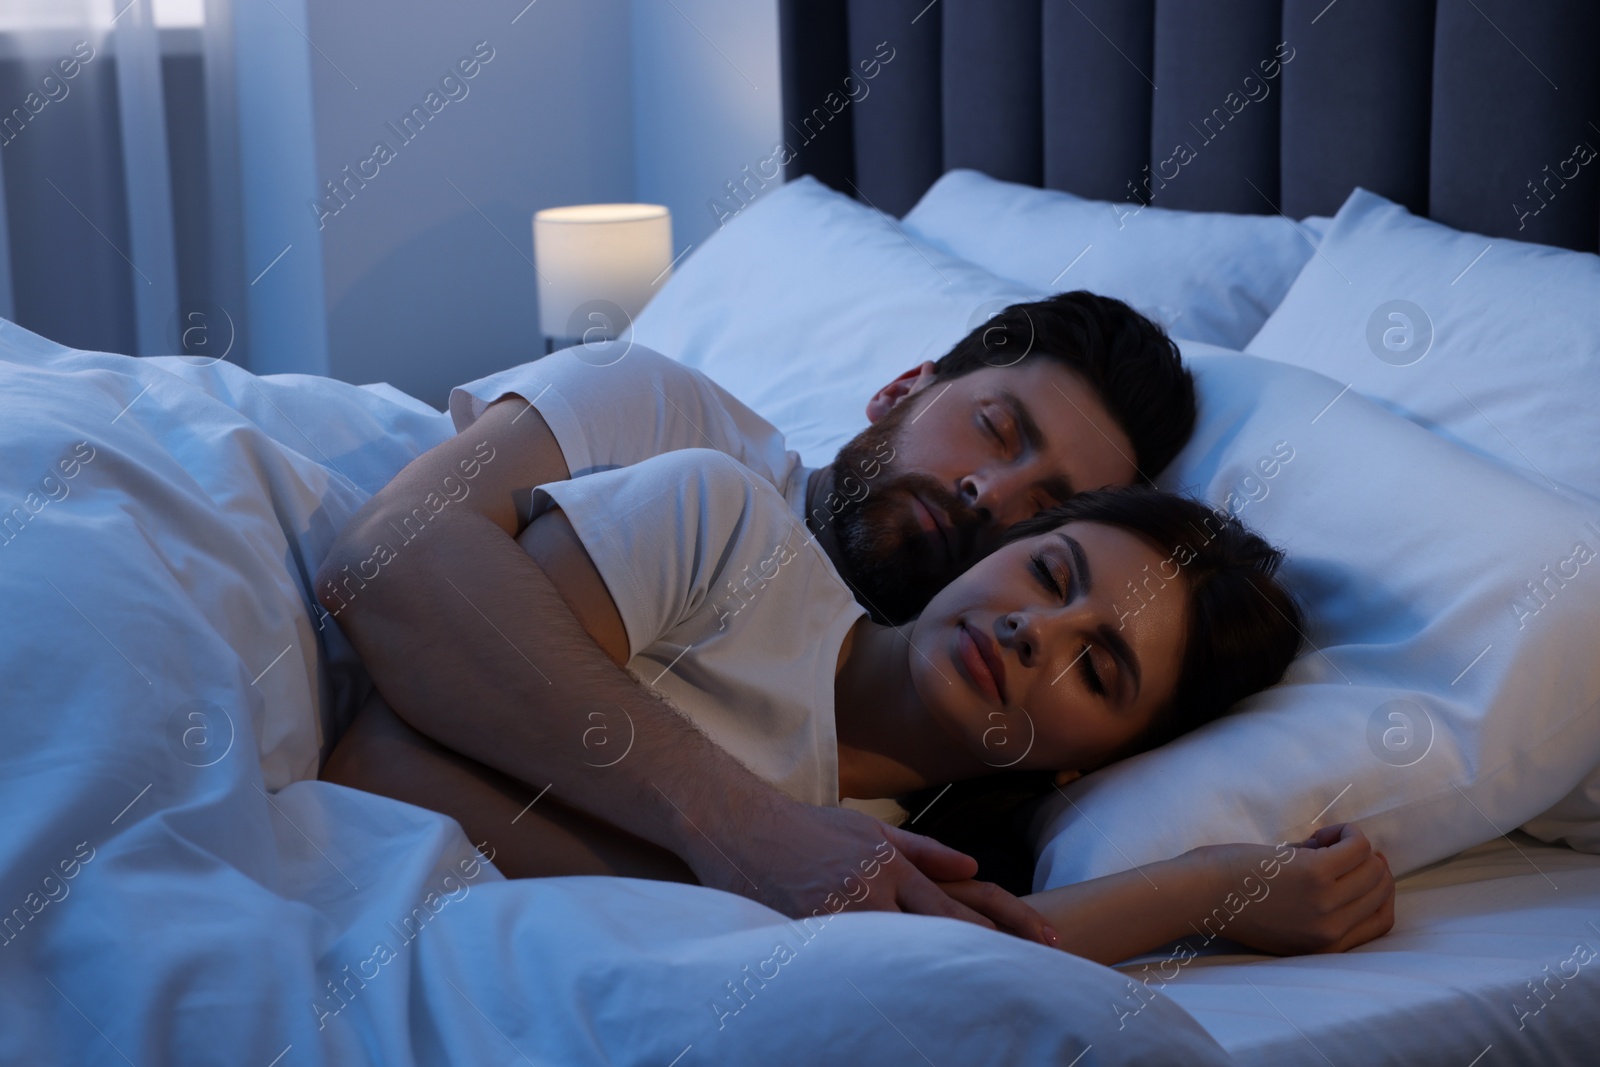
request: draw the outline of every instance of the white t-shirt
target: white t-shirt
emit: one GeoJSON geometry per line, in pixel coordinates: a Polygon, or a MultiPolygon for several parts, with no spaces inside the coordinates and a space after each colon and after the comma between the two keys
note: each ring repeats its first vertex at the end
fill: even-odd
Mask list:
{"type": "MultiPolygon", "coordinates": [[[[611,594],[629,636],[629,672],[664,695],[714,741],[764,779],[800,802],[828,806],[839,805],[838,756],[833,694],[838,655],[849,629],[864,613],[826,555],[772,485],[719,450],[683,448],[629,466],[543,486],[535,496],[536,514],[553,502],[564,511],[611,594]]],[[[606,749],[595,749],[597,764],[616,757],[631,733],[625,724],[606,724],[606,749]]]]}
{"type": "Polygon", "coordinates": [[[572,347],[454,388],[448,406],[457,433],[470,426],[490,403],[508,394],[520,395],[536,408],[549,426],[574,478],[639,462],[674,450],[700,448],[724,452],[776,487],[794,515],[803,519],[806,511],[805,493],[811,470],[802,466],[798,453],[786,449],[783,434],[703,374],[650,349],[633,344],[618,361],[604,366],[584,361],[591,349],[572,347]]]}

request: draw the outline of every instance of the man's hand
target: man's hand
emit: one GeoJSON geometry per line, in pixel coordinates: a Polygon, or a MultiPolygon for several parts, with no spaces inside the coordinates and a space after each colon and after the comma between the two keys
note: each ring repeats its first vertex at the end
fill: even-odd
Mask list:
{"type": "Polygon", "coordinates": [[[770,804],[729,811],[710,837],[703,834],[687,848],[685,857],[702,884],[747,896],[794,918],[835,913],[848,909],[904,912],[963,920],[1049,945],[1046,920],[1026,904],[993,884],[973,881],[977,861],[934,840],[886,824],[866,814],[846,808],[815,807],[775,794],[770,804]]]}

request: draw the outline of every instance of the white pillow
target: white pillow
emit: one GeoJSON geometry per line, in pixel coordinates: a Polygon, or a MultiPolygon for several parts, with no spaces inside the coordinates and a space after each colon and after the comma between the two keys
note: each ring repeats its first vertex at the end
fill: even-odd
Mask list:
{"type": "Polygon", "coordinates": [[[839,447],[866,425],[865,406],[873,391],[924,360],[937,360],[974,327],[1006,305],[1043,296],[907,237],[896,221],[806,176],[779,187],[753,203],[688,257],[632,324],[632,340],[699,369],[786,433],[789,445],[812,467],[833,461],[839,447]]]}
{"type": "Polygon", "coordinates": [[[1081,288],[1122,299],[1164,325],[1175,336],[1237,348],[1244,345],[1273,311],[1313,252],[1314,232],[1304,235],[1284,216],[1182,211],[1079,198],[1066,193],[996,180],[976,171],[957,169],[942,175],[903,220],[908,234],[1021,284],[1050,293],[1081,288]]]}
{"type": "MultiPolygon", "coordinates": [[[[1190,343],[1184,350],[1197,378],[1201,417],[1194,438],[1160,480],[1165,488],[1187,488],[1239,517],[1288,553],[1285,576],[1307,609],[1309,642],[1281,685],[1248,699],[1236,712],[1162,747],[1087,776],[1049,802],[1033,825],[1045,840],[1034,885],[1056,887],[1148,863],[1206,843],[1299,840],[1320,824],[1357,821],[1400,875],[1511,830],[1544,812],[1585,779],[1600,757],[1600,660],[1593,648],[1600,625],[1600,528],[1594,510],[1535,485],[1498,464],[1471,455],[1318,374],[1190,343]],[[1527,585],[1561,569],[1575,576],[1555,579],[1541,606],[1527,585]]],[[[1567,813],[1596,827],[1600,810],[1567,813]]]]}
{"type": "Polygon", "coordinates": [[[1323,372],[1466,447],[1525,469],[1543,485],[1546,477],[1600,497],[1600,425],[1593,413],[1600,391],[1600,256],[1462,232],[1419,217],[1373,193],[1357,188],[1341,208],[1314,257],[1246,351],[1323,372]]]}

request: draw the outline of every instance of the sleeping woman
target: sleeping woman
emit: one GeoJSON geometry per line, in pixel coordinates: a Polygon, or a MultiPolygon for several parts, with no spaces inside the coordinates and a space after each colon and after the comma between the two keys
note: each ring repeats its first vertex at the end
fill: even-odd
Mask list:
{"type": "MultiPolygon", "coordinates": [[[[1152,950],[1227,915],[1224,936],[1267,953],[1342,951],[1387,932],[1393,921],[1393,881],[1385,861],[1352,825],[1327,826],[1299,844],[1205,846],[1141,869],[1033,894],[1024,827],[1036,802],[1073,779],[1183,734],[1280,679],[1299,646],[1300,611],[1276,575],[1282,556],[1237,521],[1192,500],[1143,487],[1086,492],[1013,528],[1006,543],[937,594],[918,617],[900,628],[874,623],[776,489],[721,452],[682,449],[630,466],[542,486],[535,494],[536,516],[518,537],[601,648],[758,775],[803,803],[836,806],[844,799],[899,798],[918,821],[912,826],[979,857],[981,879],[940,886],[1006,930],[1108,964],[1152,950]]],[[[401,721],[375,693],[335,749],[323,777],[451,814],[509,877],[596,874],[696,881],[680,858],[439,745],[401,721]]],[[[584,739],[587,762],[600,769],[626,758],[635,737],[621,710],[597,708],[584,739]]]]}

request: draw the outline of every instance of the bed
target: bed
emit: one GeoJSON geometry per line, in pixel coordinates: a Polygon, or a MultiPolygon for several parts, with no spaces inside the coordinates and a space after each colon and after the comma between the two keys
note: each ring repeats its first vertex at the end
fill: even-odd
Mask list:
{"type": "MultiPolygon", "coordinates": [[[[1417,3],[1292,0],[1212,4],[1099,0],[869,3],[783,4],[786,139],[795,157],[789,174],[813,177],[898,221],[899,235],[980,264],[1038,293],[1081,285],[1123,296],[1182,336],[1301,365],[1329,376],[1328,408],[1314,407],[1285,436],[1302,441],[1337,417],[1341,396],[1362,394],[1465,451],[1504,462],[1594,512],[1594,450],[1567,466],[1541,448],[1585,449],[1595,436],[1591,413],[1547,410],[1537,426],[1483,401],[1490,394],[1526,401],[1593,378],[1594,256],[1562,258],[1553,247],[1593,253],[1600,244],[1600,180],[1588,165],[1600,143],[1600,74],[1591,61],[1600,23],[1592,7],[1457,0],[1417,3]],[[1586,341],[1565,330],[1553,347],[1504,334],[1487,318],[1468,328],[1459,292],[1518,241],[1558,263],[1540,284],[1575,300],[1544,305],[1543,315],[1585,321],[1586,341]],[[1230,264],[1207,279],[1191,245],[1210,244],[1213,264],[1288,254],[1262,228],[1290,220],[1312,251],[1288,294],[1230,264]],[[1145,249],[1127,249],[1140,209],[1195,213],[1187,222],[1159,213],[1145,249]],[[1147,275],[1176,263],[1191,288],[1176,298],[1153,291],[1147,275]],[[1487,371],[1464,334],[1487,333],[1508,375],[1487,371]],[[1380,319],[1378,310],[1405,296],[1422,315],[1380,319]],[[1043,189],[1094,201],[1095,218],[1043,189]],[[1204,233],[1198,227],[1231,215],[1238,221],[1204,233]],[[862,64],[891,50],[887,71],[862,64]],[[1450,262],[1436,286],[1419,280],[1450,262]],[[1114,245],[1124,262],[1094,260],[1114,245]],[[1214,312],[1233,298],[1233,321],[1214,312]]],[[[1398,864],[1397,926],[1391,935],[1344,956],[1276,960],[1239,954],[1220,939],[1178,968],[1167,952],[1120,966],[1131,981],[1125,1011],[1165,997],[1187,1009],[1239,1063],[1591,1063],[1600,1033],[1600,981],[1585,962],[1600,945],[1600,866],[1583,796],[1568,795],[1523,833],[1510,810],[1398,864]]],[[[1148,775],[1149,808],[1124,818],[1078,793],[1037,820],[1042,886],[1136,865],[1152,835],[1139,821],[1199,794],[1196,779],[1167,792],[1148,775]]],[[[1280,821],[1304,829],[1311,814],[1378,820],[1391,857],[1405,830],[1383,825],[1384,801],[1338,793],[1342,778],[1315,804],[1280,821]]],[[[1294,783],[1274,776],[1273,785],[1185,828],[1204,837],[1218,819],[1261,829],[1260,809],[1296,802],[1294,783]]],[[[1321,757],[1284,736],[1263,747],[1238,738],[1252,757],[1305,766],[1321,757]]],[[[1539,300],[1512,266],[1479,301],[1539,300]]],[[[1228,486],[1191,459],[1187,483],[1221,504],[1228,486]]],[[[1487,639],[1444,668],[1446,690],[1456,669],[1488,663],[1487,639]]],[[[994,298],[939,260],[946,287],[972,289],[971,304],[994,298]]],[[[1409,739],[1379,757],[1398,767],[1426,755],[1409,739]]],[[[1426,485],[1388,486],[1372,464],[1373,492],[1428,492],[1426,485]]],[[[1405,815],[1412,826],[1442,826],[1418,804],[1405,815]]],[[[1250,508],[1271,482],[1244,487],[1233,485],[1250,508]]],[[[1339,663],[1338,638],[1322,632],[1317,642],[1339,663]]],[[[1476,800],[1457,787],[1448,799],[1463,810],[1476,800]]],[[[1583,781],[1588,752],[1565,779],[1583,781]]],[[[1577,718],[1597,714],[1583,698],[1577,718]]]]}
{"type": "Polygon", "coordinates": [[[310,581],[343,521],[415,454],[453,433],[449,417],[391,389],[296,375],[256,376],[224,362],[73,351],[0,320],[0,405],[6,430],[3,596],[14,612],[3,648],[8,733],[0,794],[14,816],[0,833],[5,911],[0,914],[0,1061],[42,1063],[440,1064],[445,1063],[656,1064],[808,1062],[823,1054],[894,1063],[923,1050],[945,1062],[1161,1062],[1176,1048],[1192,1063],[1227,1063],[1216,1043],[1176,1005],[1160,1006],[1142,1031],[1119,1034],[1108,1011],[1121,980],[1107,968],[967,924],[914,916],[846,913],[796,922],[743,898],[695,886],[602,877],[507,881],[447,817],[314,779],[321,758],[370,682],[312,597],[310,581]]]}
{"type": "Polygon", "coordinates": [[[1202,426],[1163,484],[1202,494],[1287,544],[1315,624],[1287,683],[1177,746],[1075,784],[1035,818],[1039,887],[1123,869],[1212,840],[1283,840],[1335,819],[1370,826],[1400,876],[1394,932],[1341,957],[1242,956],[1222,938],[1107,968],[943,919],[847,912],[811,929],[744,899],[698,887],[594,877],[508,883],[446,817],[314,780],[316,768],[371,681],[311,595],[310,580],[344,521],[411,458],[454,432],[450,417],[386,386],[247,372],[225,362],[76,351],[0,322],[4,602],[10,606],[0,861],[0,1060],[78,1063],[815,1063],[1588,1063],[1600,1034],[1599,657],[1585,654],[1600,607],[1571,541],[1600,544],[1593,396],[1600,392],[1600,171],[1571,146],[1600,109],[1599,17],[1575,5],[1531,11],[1482,0],[1433,4],[1201,4],[811,2],[780,5],[791,180],[728,215],[598,365],[642,344],[702,368],[779,425],[811,464],[859,427],[869,389],[949,345],[1006,303],[1081,284],[1122,295],[1169,325],[1201,379],[1202,426]],[[1216,102],[1224,125],[1183,162],[1165,146],[1216,102]]]}

